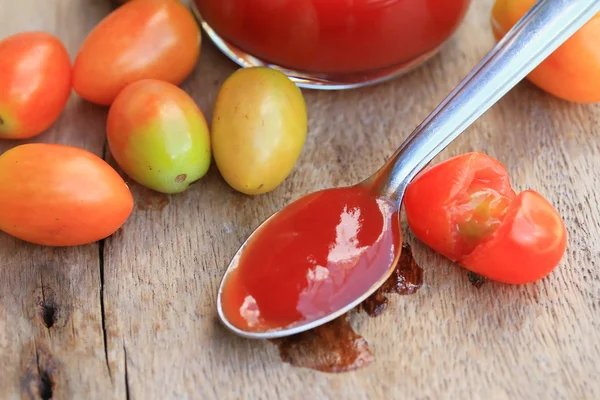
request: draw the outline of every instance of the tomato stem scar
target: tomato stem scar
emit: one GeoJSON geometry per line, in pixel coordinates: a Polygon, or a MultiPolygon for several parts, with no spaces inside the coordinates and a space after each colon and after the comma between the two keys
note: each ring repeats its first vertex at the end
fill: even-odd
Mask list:
{"type": "Polygon", "coordinates": [[[182,174],[178,175],[175,179],[176,182],[180,183],[184,181],[185,181],[185,180],[187,176],[186,174],[182,174]]]}

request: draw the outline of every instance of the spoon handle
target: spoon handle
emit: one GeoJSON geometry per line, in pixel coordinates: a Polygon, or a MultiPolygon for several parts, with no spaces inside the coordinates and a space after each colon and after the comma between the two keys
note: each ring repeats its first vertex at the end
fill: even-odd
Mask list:
{"type": "Polygon", "coordinates": [[[439,153],[540,63],[596,14],[600,11],[600,0],[539,0],[455,88],[411,134],[377,174],[376,179],[385,182],[381,193],[396,201],[400,201],[409,182],[439,153]]]}

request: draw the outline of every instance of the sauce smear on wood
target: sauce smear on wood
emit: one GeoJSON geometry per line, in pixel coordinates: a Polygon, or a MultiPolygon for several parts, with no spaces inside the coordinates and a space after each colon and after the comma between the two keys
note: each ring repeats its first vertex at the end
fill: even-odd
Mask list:
{"type": "Polygon", "coordinates": [[[346,314],[325,324],[293,336],[280,339],[272,340],[279,348],[281,359],[293,366],[317,370],[322,372],[335,373],[347,372],[368,366],[374,361],[374,356],[365,339],[353,330],[346,314]]]}
{"type": "Polygon", "coordinates": [[[410,245],[406,243],[403,244],[401,253],[396,267],[393,273],[382,286],[361,304],[363,310],[371,317],[375,317],[381,314],[387,307],[389,301],[388,294],[393,293],[404,295],[409,295],[414,294],[421,288],[423,281],[423,269],[415,263],[410,245]]]}

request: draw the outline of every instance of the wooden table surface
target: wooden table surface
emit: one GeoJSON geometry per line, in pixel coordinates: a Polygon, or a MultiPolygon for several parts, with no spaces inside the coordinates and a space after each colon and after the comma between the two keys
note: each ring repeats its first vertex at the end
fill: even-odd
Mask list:
{"type": "MultiPolygon", "coordinates": [[[[131,183],[137,206],[123,229],[103,242],[74,248],[47,248],[24,243],[2,233],[0,239],[0,398],[107,399],[117,398],[150,399],[194,398],[199,399],[449,398],[460,399],[600,399],[600,278],[600,105],[575,105],[553,98],[523,81],[435,160],[468,151],[481,150],[504,162],[517,189],[532,188],[546,196],[564,216],[569,234],[568,249],[559,267],[549,277],[532,285],[510,286],[488,282],[477,288],[469,282],[466,272],[425,248],[405,228],[405,237],[424,272],[422,288],[410,296],[392,296],[387,310],[375,319],[359,311],[350,314],[351,327],[367,342],[373,359],[360,369],[336,374],[291,365],[281,359],[278,346],[272,342],[244,340],[227,332],[216,319],[215,302],[218,283],[230,258],[249,233],[266,217],[298,196],[323,188],[354,183],[374,172],[412,130],[494,44],[488,21],[492,0],[473,1],[464,24],[439,55],[407,75],[380,86],[342,92],[304,91],[310,114],[308,141],[291,176],[274,192],[253,198],[230,190],[213,166],[207,176],[183,195],[163,196],[131,183]]],[[[60,36],[73,57],[88,31],[113,8],[110,0],[21,0],[0,2],[0,37],[28,29],[42,29],[60,36]]],[[[33,141],[66,143],[103,154],[107,109],[91,105],[74,95],[58,123],[33,141]]],[[[236,68],[204,38],[201,59],[192,76],[183,85],[210,119],[219,84],[236,68]]],[[[5,141],[0,144],[1,152],[20,143],[5,141]]]]}

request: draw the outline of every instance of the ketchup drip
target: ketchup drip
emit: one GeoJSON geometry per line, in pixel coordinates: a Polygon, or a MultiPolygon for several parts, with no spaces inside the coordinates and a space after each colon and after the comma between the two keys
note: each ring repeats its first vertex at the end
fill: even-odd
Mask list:
{"type": "Polygon", "coordinates": [[[355,186],[347,188],[329,189],[306,196],[296,201],[263,224],[250,239],[236,258],[237,267],[230,272],[223,285],[222,302],[224,315],[231,324],[242,330],[258,332],[289,327],[311,322],[342,308],[363,294],[388,271],[389,267],[395,263],[401,250],[401,236],[398,211],[394,204],[370,192],[368,187],[355,186]]]}

